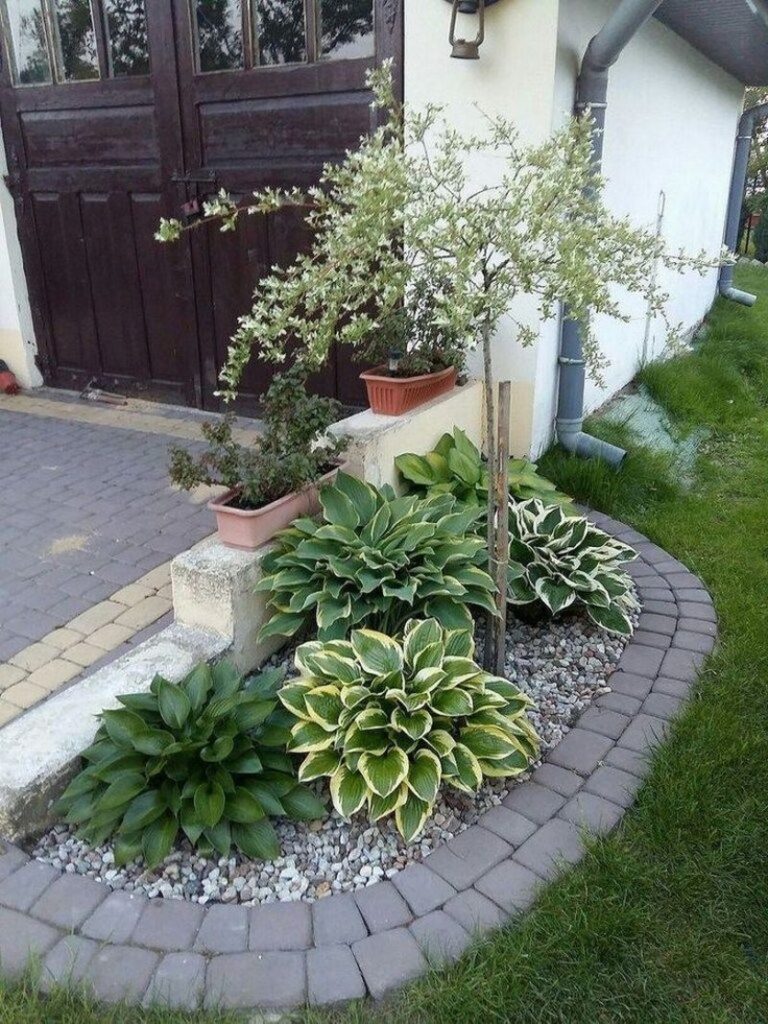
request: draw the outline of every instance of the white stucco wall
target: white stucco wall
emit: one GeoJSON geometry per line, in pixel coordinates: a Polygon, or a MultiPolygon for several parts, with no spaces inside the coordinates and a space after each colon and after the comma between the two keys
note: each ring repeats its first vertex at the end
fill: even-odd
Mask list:
{"type": "MultiPolygon", "coordinates": [[[[486,17],[486,39],[478,62],[450,58],[449,34],[451,5],[443,0],[407,0],[405,7],[405,101],[417,108],[429,102],[442,104],[447,120],[460,131],[478,131],[478,105],[488,114],[504,114],[515,122],[524,141],[535,144],[549,135],[554,117],[553,83],[556,69],[558,11],[560,0],[507,0],[488,9],[486,17]]],[[[495,350],[496,378],[513,381],[513,418],[512,443],[516,454],[527,453],[530,447],[537,360],[536,348],[522,349],[516,341],[517,328],[509,321],[499,328],[495,350]]],[[[489,157],[477,160],[477,183],[493,180],[500,171],[489,157]]],[[[513,310],[521,322],[539,325],[534,303],[523,300],[513,310]]],[[[477,18],[460,18],[458,35],[473,39],[477,30],[477,18]]],[[[470,361],[470,372],[481,373],[481,361],[478,353],[470,361]]],[[[554,335],[555,327],[552,323],[543,326],[542,337],[554,335]]]]}
{"type": "MultiPolygon", "coordinates": [[[[606,202],[615,213],[629,216],[634,223],[655,228],[661,191],[666,197],[663,234],[670,247],[717,254],[722,243],[736,129],[743,102],[743,86],[653,19],[628,46],[611,72],[605,140],[604,174],[607,179],[606,202]]],[[[554,105],[554,124],[560,124],[572,112],[575,80],[581,56],[616,4],[615,0],[561,0],[554,105]]],[[[591,412],[632,379],[642,362],[647,313],[644,303],[625,295],[621,301],[633,320],[627,325],[604,319],[596,324],[599,338],[611,364],[605,374],[606,388],[600,389],[588,381],[585,406],[591,412]]],[[[714,270],[705,275],[663,273],[658,280],[671,295],[668,310],[671,321],[689,331],[702,320],[715,297],[717,274],[714,270]]],[[[532,448],[536,453],[549,444],[555,412],[556,341],[549,335],[539,345],[532,448]]],[[[667,336],[661,318],[651,325],[647,357],[652,358],[663,353],[667,336]]]]}
{"type": "Polygon", "coordinates": [[[37,350],[32,323],[27,290],[17,232],[16,219],[13,200],[2,179],[7,172],[6,157],[0,134],[0,358],[6,362],[24,387],[37,386],[43,382],[34,361],[37,350]]]}

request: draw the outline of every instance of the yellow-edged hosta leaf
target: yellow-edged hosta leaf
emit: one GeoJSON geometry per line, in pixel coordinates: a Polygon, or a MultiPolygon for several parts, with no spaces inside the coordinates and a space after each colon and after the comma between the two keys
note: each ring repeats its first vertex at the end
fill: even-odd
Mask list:
{"type": "Polygon", "coordinates": [[[372,676],[383,676],[393,672],[399,672],[403,666],[403,650],[397,642],[384,634],[370,630],[364,629],[352,631],[351,640],[356,655],[364,670],[372,676]]]}
{"type": "Polygon", "coordinates": [[[472,700],[469,694],[459,688],[448,689],[432,694],[430,701],[430,708],[437,714],[449,717],[466,717],[472,714],[473,707],[472,700]]]}
{"type": "Polygon", "coordinates": [[[299,768],[298,777],[301,782],[309,782],[319,778],[333,775],[340,765],[340,757],[333,749],[328,749],[308,754],[299,768]]]}
{"type": "Polygon", "coordinates": [[[315,722],[310,721],[298,723],[292,730],[289,750],[294,753],[310,753],[327,749],[333,745],[334,735],[328,732],[315,722]]]}
{"type": "Polygon", "coordinates": [[[483,775],[481,765],[477,757],[464,744],[458,743],[454,749],[453,754],[456,763],[458,776],[464,787],[471,791],[477,791],[481,784],[483,775]]]}
{"type": "Polygon", "coordinates": [[[423,829],[431,809],[430,805],[421,800],[412,793],[410,793],[407,800],[396,809],[395,816],[397,827],[406,842],[412,842],[423,829]]]}
{"type": "Polygon", "coordinates": [[[483,726],[477,727],[469,726],[461,730],[461,742],[467,746],[473,754],[480,759],[496,760],[505,757],[514,752],[515,746],[503,730],[492,726],[483,726]]]}
{"type": "Polygon", "coordinates": [[[420,749],[412,758],[407,778],[407,785],[416,796],[431,806],[436,799],[440,784],[442,772],[442,767],[440,759],[435,753],[426,749],[420,749]]]}
{"type": "Polygon", "coordinates": [[[421,739],[432,729],[432,716],[425,710],[419,710],[411,713],[401,708],[396,708],[393,712],[390,720],[393,728],[399,732],[403,732],[414,741],[421,739]]]}
{"type": "Polygon", "coordinates": [[[315,688],[305,696],[304,700],[309,717],[326,731],[335,731],[342,708],[339,687],[328,685],[315,688]]]}
{"type": "Polygon", "coordinates": [[[382,797],[387,797],[406,779],[409,768],[408,756],[401,750],[397,748],[393,748],[382,755],[363,754],[359,762],[359,771],[372,791],[382,797]]]}
{"type": "Polygon", "coordinates": [[[281,702],[293,715],[302,720],[310,720],[310,716],[305,701],[307,694],[312,692],[314,685],[310,682],[291,682],[279,690],[278,696],[281,702]]]}
{"type": "Polygon", "coordinates": [[[342,764],[333,775],[330,781],[330,791],[332,802],[339,813],[345,818],[350,818],[363,806],[368,795],[368,788],[364,779],[358,772],[352,772],[342,764]]]}
{"type": "Polygon", "coordinates": [[[375,794],[370,794],[368,802],[368,811],[369,819],[375,822],[392,813],[408,799],[409,791],[407,784],[403,784],[387,797],[383,798],[375,794]]]}

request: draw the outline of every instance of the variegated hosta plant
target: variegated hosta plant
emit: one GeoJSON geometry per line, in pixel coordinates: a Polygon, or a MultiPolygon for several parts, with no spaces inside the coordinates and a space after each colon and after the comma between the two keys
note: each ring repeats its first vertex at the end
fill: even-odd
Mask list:
{"type": "Polygon", "coordinates": [[[409,618],[434,616],[447,628],[472,628],[472,608],[484,608],[495,614],[494,583],[483,567],[487,567],[486,543],[473,532],[477,510],[464,508],[450,495],[396,497],[389,486],[379,490],[347,474],[339,473],[335,485],[321,490],[323,522],[302,518],[277,536],[277,547],[263,559],[264,575],[256,590],[270,593],[269,604],[274,614],[260,633],[262,638],[293,635],[306,625],[316,623],[319,640],[344,639],[356,625],[379,629],[391,636],[401,632],[409,618]]]}
{"type": "Polygon", "coordinates": [[[407,842],[419,835],[444,783],[468,794],[477,791],[484,777],[505,777],[520,774],[538,754],[539,740],[525,713],[531,702],[513,683],[484,672],[474,661],[474,642],[468,630],[445,630],[436,619],[408,621],[402,643],[372,630],[353,630],[350,641],[310,642],[297,649],[296,665],[301,673],[279,692],[281,702],[296,718],[288,750],[305,756],[298,777],[307,782],[327,776],[334,806],[346,819],[365,807],[372,822],[394,813],[397,827],[407,842]]]}
{"type": "Polygon", "coordinates": [[[514,605],[529,605],[539,601],[553,615],[575,604],[581,604],[597,625],[613,633],[630,636],[634,630],[629,616],[638,607],[630,577],[621,567],[636,557],[636,551],[599,529],[582,516],[570,515],[559,506],[547,507],[537,499],[510,506],[510,563],[508,577],[508,601],[514,605]]]}

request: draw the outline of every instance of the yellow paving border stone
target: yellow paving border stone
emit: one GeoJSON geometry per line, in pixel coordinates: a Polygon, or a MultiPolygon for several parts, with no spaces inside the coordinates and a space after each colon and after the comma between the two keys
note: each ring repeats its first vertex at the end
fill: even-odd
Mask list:
{"type": "MultiPolygon", "coordinates": [[[[153,413],[148,403],[129,399],[125,406],[109,406],[76,401],[57,401],[31,392],[15,396],[0,395],[0,411],[23,413],[43,417],[117,428],[147,433],[165,435],[171,438],[200,441],[201,437],[200,427],[203,420],[193,420],[177,419],[153,413]]],[[[236,427],[233,435],[241,444],[252,444],[259,436],[259,429],[236,427]]]]}
{"type": "Polygon", "coordinates": [[[173,609],[169,561],[149,572],[132,584],[122,587],[109,598],[97,604],[38,641],[21,650],[6,663],[0,663],[0,727],[60,689],[90,666],[125,643],[142,630],[150,626],[173,609]]]}

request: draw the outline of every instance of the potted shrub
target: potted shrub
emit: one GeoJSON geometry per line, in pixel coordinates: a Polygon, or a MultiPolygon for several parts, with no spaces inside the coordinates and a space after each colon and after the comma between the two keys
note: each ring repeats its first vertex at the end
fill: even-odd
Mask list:
{"type": "Polygon", "coordinates": [[[435,297],[450,290],[449,281],[433,281],[422,277],[414,283],[401,307],[384,320],[381,331],[374,332],[362,349],[362,360],[376,365],[360,375],[367,388],[369,405],[374,413],[392,416],[400,415],[453,389],[464,367],[465,351],[459,336],[451,327],[440,322],[435,297]]]}
{"type": "Polygon", "coordinates": [[[300,366],[295,367],[276,377],[263,399],[264,433],[257,444],[248,447],[237,442],[233,434],[234,417],[229,415],[219,422],[205,423],[201,429],[209,447],[201,456],[195,456],[185,449],[174,445],[171,450],[170,476],[173,482],[187,491],[201,484],[226,487],[226,492],[208,505],[216,514],[219,537],[228,546],[252,551],[268,542],[274,534],[290,525],[297,518],[319,512],[318,489],[335,478],[346,441],[327,435],[328,427],[338,419],[340,405],[332,400],[308,394],[304,385],[305,375],[300,366]]]}

